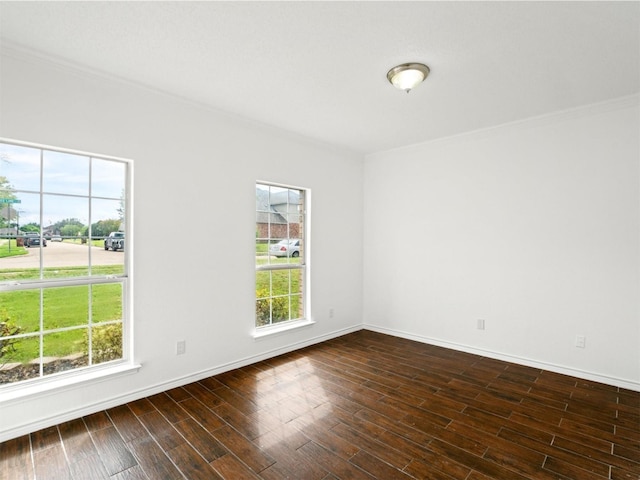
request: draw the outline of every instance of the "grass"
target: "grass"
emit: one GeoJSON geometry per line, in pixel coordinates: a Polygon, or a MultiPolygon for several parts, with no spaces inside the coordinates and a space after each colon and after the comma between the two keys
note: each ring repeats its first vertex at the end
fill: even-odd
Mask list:
{"type": "MultiPolygon", "coordinates": [[[[261,271],[256,272],[256,293],[258,297],[256,307],[257,322],[259,326],[298,318],[301,304],[301,289],[303,270],[292,269],[294,270],[283,270],[261,271]]],[[[299,258],[256,257],[256,265],[275,264],[299,264],[299,258]]]]}
{"type": "Polygon", "coordinates": [[[4,258],[19,255],[23,255],[28,253],[24,247],[18,247],[15,239],[11,239],[7,240],[0,240],[0,258],[4,258]]]}
{"type": "MultiPolygon", "coordinates": [[[[86,244],[86,239],[78,238],[66,238],[62,240],[66,243],[77,244],[86,244]]],[[[95,247],[100,247],[104,248],[104,239],[93,239],[95,240],[91,240],[91,245],[95,247]]]]}
{"type": "MultiPolygon", "coordinates": [[[[43,276],[48,279],[57,278],[66,278],[88,276],[88,266],[79,266],[77,267],[49,267],[43,269],[43,276]]],[[[40,278],[40,268],[21,268],[19,269],[0,269],[0,281],[6,281],[31,280],[40,278]]],[[[93,266],[91,271],[93,276],[117,275],[123,273],[124,269],[123,265],[105,265],[101,266],[93,266]]]]}
{"type": "MultiPolygon", "coordinates": [[[[50,330],[62,328],[76,328],[72,330],[44,334],[44,356],[64,356],[76,353],[86,353],[85,337],[91,308],[92,323],[122,319],[122,288],[120,283],[88,286],[80,286],[49,288],[42,290],[42,302],[40,289],[0,292],[0,320],[5,321],[8,317],[12,323],[21,327],[23,333],[36,333],[40,331],[40,312],[42,307],[42,319],[44,330],[50,330]]],[[[39,357],[39,336],[19,340],[16,345],[17,352],[9,358],[3,358],[1,361],[26,362],[39,357]]]]}

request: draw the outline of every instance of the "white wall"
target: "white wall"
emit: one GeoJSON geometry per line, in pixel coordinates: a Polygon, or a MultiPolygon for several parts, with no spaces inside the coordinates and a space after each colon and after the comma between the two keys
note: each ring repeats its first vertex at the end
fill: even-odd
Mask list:
{"type": "Polygon", "coordinates": [[[1,60],[0,136],[7,138],[133,159],[135,172],[134,265],[135,359],[144,366],[137,374],[0,406],[0,440],[92,411],[216,371],[220,371],[362,327],[362,156],[315,143],[266,126],[258,125],[132,85],[92,75],[9,51],[1,60]],[[254,290],[255,182],[258,178],[312,189],[312,314],[317,323],[296,331],[256,340],[251,335],[254,322],[254,290]],[[186,339],[187,355],[175,356],[176,340],[186,339]],[[329,319],[329,308],[336,313],[329,319]]]}
{"type": "Polygon", "coordinates": [[[0,61],[0,135],[4,137],[128,158],[135,161],[135,359],[144,365],[138,374],[0,406],[0,440],[150,393],[183,382],[355,329],[363,325],[390,333],[640,389],[639,254],[639,110],[636,98],[370,156],[362,167],[362,156],[326,146],[144,89],[9,52],[0,61]],[[312,236],[313,327],[255,341],[250,334],[253,323],[253,285],[254,185],[257,178],[312,188],[313,199],[312,236]],[[187,341],[187,355],[174,356],[176,339],[187,341]],[[577,334],[586,335],[587,347],[581,350],[572,345],[577,334]],[[487,320],[484,332],[475,329],[478,317],[487,320]],[[206,243],[193,242],[193,232],[206,243]],[[168,238],[160,232],[179,231],[168,238]]]}
{"type": "Polygon", "coordinates": [[[637,96],[600,105],[370,156],[365,160],[364,323],[372,329],[640,390],[640,283],[639,112],[637,96]],[[586,349],[574,347],[575,335],[586,335],[586,349]],[[476,319],[485,319],[486,330],[476,329],[476,319]]]}

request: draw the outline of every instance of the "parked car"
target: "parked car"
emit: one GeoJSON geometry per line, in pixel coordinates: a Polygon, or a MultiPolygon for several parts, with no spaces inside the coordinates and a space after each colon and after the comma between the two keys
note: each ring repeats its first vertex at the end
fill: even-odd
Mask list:
{"type": "Polygon", "coordinates": [[[124,246],[125,236],[124,232],[111,232],[108,237],[104,241],[104,250],[109,250],[110,249],[114,251],[119,250],[124,250],[124,246]]]}
{"type": "Polygon", "coordinates": [[[45,238],[41,238],[39,234],[33,233],[26,233],[23,242],[24,246],[28,248],[34,246],[40,246],[42,240],[42,246],[45,247],[47,246],[47,242],[45,238]]]}
{"type": "Polygon", "coordinates": [[[269,249],[269,254],[278,257],[299,257],[300,253],[300,239],[284,239],[275,244],[272,244],[269,249]]]}
{"type": "Polygon", "coordinates": [[[52,242],[62,242],[62,237],[59,235],[52,235],[51,239],[49,240],[52,242]]]}

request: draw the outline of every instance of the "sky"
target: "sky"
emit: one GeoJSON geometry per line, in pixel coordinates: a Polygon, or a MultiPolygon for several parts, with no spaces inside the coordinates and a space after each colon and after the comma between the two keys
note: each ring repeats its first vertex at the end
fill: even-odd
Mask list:
{"type": "MultiPolygon", "coordinates": [[[[20,225],[33,222],[45,227],[67,218],[76,218],[86,225],[102,220],[119,218],[118,211],[121,206],[120,200],[126,184],[126,163],[89,156],[3,143],[0,143],[0,177],[6,177],[12,187],[14,196],[21,202],[13,204],[13,208],[18,212],[20,225]],[[41,183],[43,195],[39,194],[41,183]]],[[[6,209],[6,204],[0,204],[0,208],[6,209]]]]}

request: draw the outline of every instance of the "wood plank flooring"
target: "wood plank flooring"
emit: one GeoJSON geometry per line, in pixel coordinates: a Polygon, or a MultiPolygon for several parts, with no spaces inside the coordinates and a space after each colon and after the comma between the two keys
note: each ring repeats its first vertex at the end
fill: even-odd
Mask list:
{"type": "Polygon", "coordinates": [[[640,479],[640,393],[363,330],[339,338],[46,429],[0,444],[0,478],[9,480],[28,479],[82,480],[249,479],[385,479],[475,480],[498,479],[556,479],[565,480],[640,479]]]}

